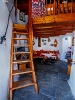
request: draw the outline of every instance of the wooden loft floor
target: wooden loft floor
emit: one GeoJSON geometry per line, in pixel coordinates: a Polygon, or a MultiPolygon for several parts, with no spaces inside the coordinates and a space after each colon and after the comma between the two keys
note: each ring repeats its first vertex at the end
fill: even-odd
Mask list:
{"type": "Polygon", "coordinates": [[[62,14],[49,16],[34,18],[33,21],[33,32],[35,37],[38,37],[36,36],[41,37],[46,37],[53,36],[66,35],[64,34],[73,32],[75,25],[74,27],[75,21],[75,13],[70,13],[66,14],[62,14]]]}

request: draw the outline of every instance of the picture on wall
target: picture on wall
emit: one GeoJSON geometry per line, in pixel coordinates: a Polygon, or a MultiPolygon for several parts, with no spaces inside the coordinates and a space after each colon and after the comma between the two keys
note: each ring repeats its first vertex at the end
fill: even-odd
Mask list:
{"type": "Polygon", "coordinates": [[[38,47],[41,47],[41,38],[38,38],[38,47]]]}
{"type": "Polygon", "coordinates": [[[68,37],[66,37],[65,40],[68,40],[68,37]]]}
{"type": "Polygon", "coordinates": [[[24,22],[26,21],[25,17],[25,13],[24,13],[20,11],[19,14],[19,19],[24,22]]]}
{"type": "Polygon", "coordinates": [[[51,41],[49,37],[48,40],[49,43],[51,41]]]}
{"type": "Polygon", "coordinates": [[[42,39],[42,42],[44,42],[44,39],[42,39]]]}
{"type": "Polygon", "coordinates": [[[72,46],[74,46],[74,37],[72,37],[72,46]]]}
{"type": "Polygon", "coordinates": [[[44,42],[43,45],[46,45],[46,42],[44,42]]]}

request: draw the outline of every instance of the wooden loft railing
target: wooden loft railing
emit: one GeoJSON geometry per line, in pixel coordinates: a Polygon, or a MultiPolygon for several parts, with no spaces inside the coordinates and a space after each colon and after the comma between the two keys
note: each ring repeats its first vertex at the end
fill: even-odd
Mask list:
{"type": "Polygon", "coordinates": [[[50,0],[50,3],[49,0],[44,1],[46,2],[46,16],[54,15],[63,14],[71,13],[75,13],[75,1],[71,0],[70,1],[69,3],[68,0],[64,1],[65,0],[60,1],[62,0],[58,0],[57,2],[54,0],[53,4],[51,1],[53,0],[50,0]]]}

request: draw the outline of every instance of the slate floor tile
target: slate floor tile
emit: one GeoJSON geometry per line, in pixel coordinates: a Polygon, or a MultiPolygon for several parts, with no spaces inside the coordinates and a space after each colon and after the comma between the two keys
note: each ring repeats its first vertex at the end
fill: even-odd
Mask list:
{"type": "Polygon", "coordinates": [[[48,62],[50,63],[43,65],[45,64],[40,64],[40,59],[38,62],[37,58],[34,62],[35,69],[37,81],[39,93],[37,94],[36,94],[33,86],[28,87],[21,89],[16,90],[14,93],[14,95],[13,100],[75,100],[72,94],[69,86],[67,80],[68,82],[68,78],[69,78],[66,73],[67,73],[67,63],[63,61],[57,61],[54,63],[52,63],[48,62]]]}

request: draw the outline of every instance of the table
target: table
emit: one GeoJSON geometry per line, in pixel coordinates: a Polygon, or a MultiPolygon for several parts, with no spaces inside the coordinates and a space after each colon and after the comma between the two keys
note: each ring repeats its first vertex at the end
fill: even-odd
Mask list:
{"type": "Polygon", "coordinates": [[[41,53],[41,55],[43,55],[49,58],[52,58],[56,59],[56,55],[51,54],[53,53],[48,54],[46,53],[41,53]]]}

